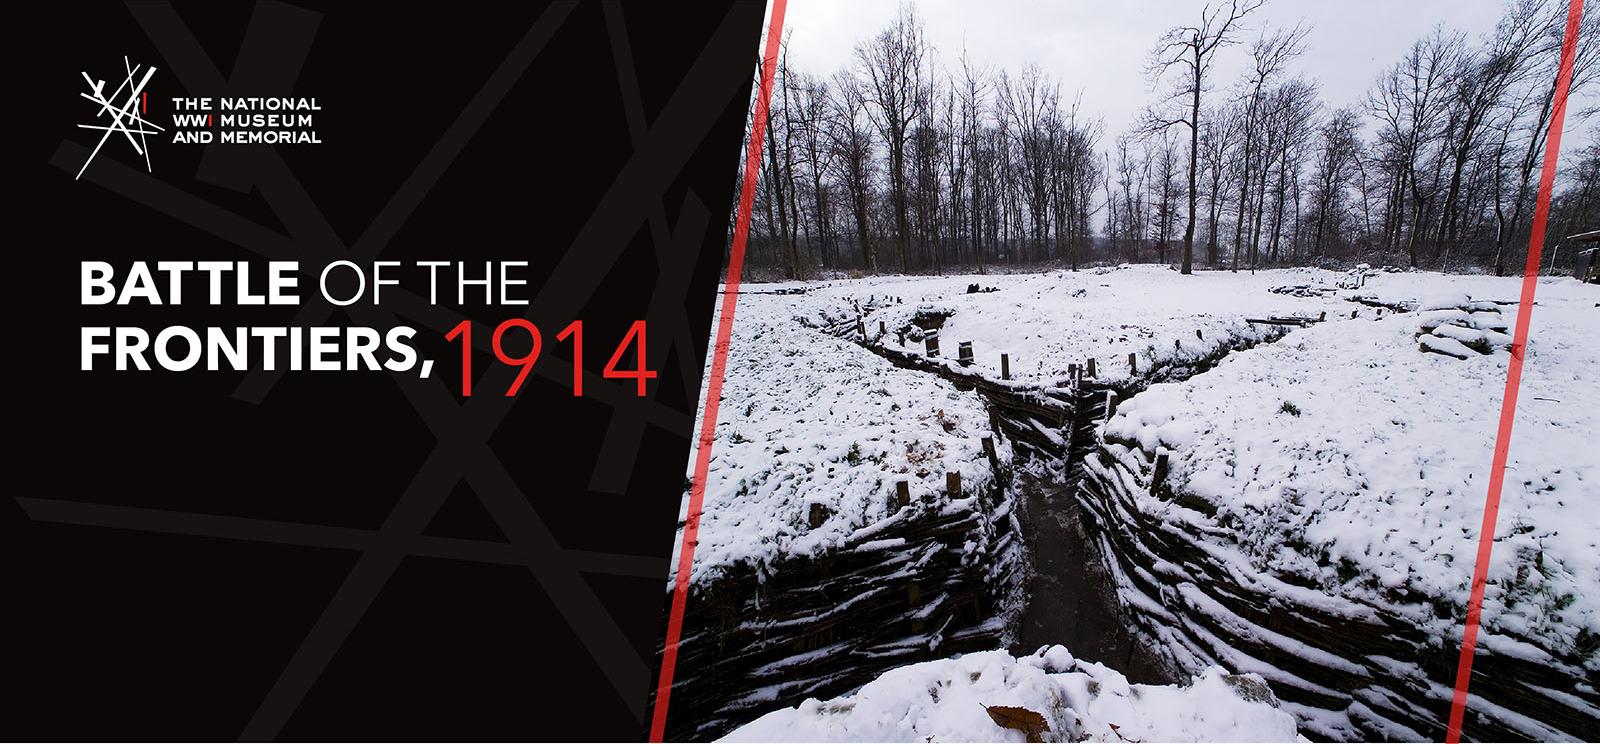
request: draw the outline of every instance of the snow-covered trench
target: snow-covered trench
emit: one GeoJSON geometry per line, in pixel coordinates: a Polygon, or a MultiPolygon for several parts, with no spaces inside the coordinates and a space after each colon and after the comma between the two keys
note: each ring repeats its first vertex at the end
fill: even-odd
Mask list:
{"type": "Polygon", "coordinates": [[[894,667],[1004,646],[1010,621],[1006,613],[1020,575],[1018,538],[1011,510],[1013,503],[1001,486],[981,496],[987,505],[980,510],[932,509],[920,511],[818,556],[786,561],[778,572],[761,579],[752,568],[724,574],[691,594],[695,610],[685,615],[667,733],[668,740],[711,740],[768,711],[814,697],[824,698],[854,690],[894,667]]]}
{"type": "MultiPolygon", "coordinates": [[[[1133,470],[1109,459],[1103,449],[1088,456],[1077,492],[1109,563],[1125,612],[1173,666],[1187,670],[1218,664],[1233,671],[1259,673],[1298,720],[1303,734],[1329,740],[1443,740],[1458,657],[1456,648],[1393,609],[1331,597],[1316,588],[1291,583],[1269,573],[1243,570],[1240,561],[1203,529],[1182,519],[1150,514],[1135,503],[1144,493],[1192,508],[1205,508],[1200,501],[1157,480],[1153,456],[1147,469],[1133,470]]],[[[1474,707],[1494,714],[1468,716],[1466,738],[1491,741],[1593,739],[1595,722],[1576,707],[1553,706],[1529,687],[1563,690],[1580,683],[1570,669],[1501,655],[1480,655],[1473,669],[1474,707]]],[[[1452,608],[1437,608],[1443,617],[1452,608]]]]}
{"type": "MultiPolygon", "coordinates": [[[[1205,352],[1179,358],[1162,358],[1134,378],[1099,379],[1081,371],[1063,387],[997,380],[949,361],[907,351],[904,343],[886,344],[853,321],[817,325],[839,337],[848,338],[899,367],[936,375],[964,390],[977,391],[989,409],[991,428],[1016,452],[1016,502],[1026,546],[1026,587],[1011,650],[1022,655],[1051,644],[1063,644],[1089,660],[1109,664],[1137,682],[1170,683],[1183,679],[1182,669],[1154,651],[1149,636],[1141,635],[1118,595],[1118,566],[1099,535],[1098,524],[1078,493],[1084,459],[1099,446],[1100,429],[1119,401],[1129,399],[1151,383],[1183,380],[1204,372],[1235,351],[1278,340],[1288,333],[1288,327],[1268,327],[1260,336],[1227,338],[1205,352]]],[[[884,334],[938,330],[943,318],[920,317],[920,328],[882,329],[884,334]]],[[[859,311],[870,314],[876,302],[859,303],[859,311]]]]}
{"type": "MultiPolygon", "coordinates": [[[[1213,665],[1263,675],[1308,736],[1331,740],[1442,740],[1457,661],[1456,649],[1399,612],[1328,596],[1318,589],[1247,571],[1203,526],[1135,506],[1140,493],[1190,508],[1204,508],[1204,502],[1164,483],[1156,450],[1145,451],[1135,466],[1107,455],[1104,425],[1116,407],[1157,382],[1179,382],[1204,373],[1233,353],[1290,336],[1287,328],[1266,338],[1224,342],[1208,356],[1179,366],[1155,366],[1137,377],[1106,384],[1081,374],[1069,387],[1051,388],[997,381],[949,362],[953,348],[941,359],[906,351],[904,343],[880,343],[883,334],[897,335],[897,328],[867,330],[851,322],[832,329],[900,366],[942,376],[963,389],[978,389],[989,406],[994,429],[1034,460],[1033,467],[1019,454],[1019,510],[1029,542],[1030,602],[1021,614],[1021,644],[1057,641],[1094,653],[1131,676],[1160,681],[1182,678],[1213,665]],[[1056,566],[1078,576],[1039,575],[1042,555],[1084,535],[1095,544],[1069,554],[1084,558],[1086,566],[1056,566]],[[1039,586],[1073,588],[1086,596],[1040,596],[1039,586]],[[1090,616],[1096,607],[1115,616],[1114,624],[1090,616]]],[[[1536,691],[1586,689],[1571,667],[1508,654],[1481,657],[1473,672],[1474,713],[1465,724],[1467,737],[1485,740],[1545,740],[1597,734],[1592,702],[1562,707],[1536,691]]],[[[1138,442],[1120,441],[1111,445],[1139,450],[1138,442]]]]}
{"type": "MultiPolygon", "coordinates": [[[[1172,666],[1191,671],[1215,664],[1265,677],[1308,736],[1334,740],[1442,740],[1454,690],[1465,592],[1470,553],[1481,496],[1471,476],[1487,453],[1483,412],[1496,408],[1505,352],[1459,350],[1463,358],[1431,352],[1429,335],[1415,335],[1445,316],[1477,321],[1500,312],[1479,301],[1472,310],[1434,309],[1313,328],[1297,341],[1239,355],[1207,377],[1148,391],[1122,408],[1084,459],[1077,495],[1093,522],[1127,614],[1172,666]]],[[[1518,470],[1496,553],[1508,570],[1491,578],[1488,618],[1473,668],[1464,738],[1476,740],[1598,740],[1600,729],[1594,634],[1560,614],[1576,601],[1559,583],[1585,555],[1562,549],[1564,539],[1587,540],[1582,458],[1544,465],[1539,454],[1572,441],[1550,424],[1521,454],[1518,470]],[[1557,505],[1554,518],[1529,510],[1538,497],[1557,505]],[[1566,477],[1568,490],[1543,485],[1546,471],[1566,477]],[[1538,536],[1533,550],[1514,543],[1525,534],[1538,536]],[[1539,622],[1518,626],[1533,606],[1539,622]],[[1561,639],[1576,624],[1575,642],[1561,639]]],[[[1554,323],[1531,353],[1556,369],[1572,348],[1554,323]]],[[[1569,312],[1556,297],[1545,315],[1569,312]]],[[[1524,416],[1564,410],[1552,405],[1524,416]]],[[[1469,305],[1464,296],[1445,305],[1469,305]]]]}
{"type": "MultiPolygon", "coordinates": [[[[717,581],[696,607],[721,606],[710,619],[691,613],[683,651],[702,655],[686,667],[703,671],[674,688],[674,712],[685,698],[711,722],[679,735],[708,736],[764,710],[854,689],[876,673],[914,661],[1007,644],[1027,654],[1025,646],[1066,641],[1075,652],[1152,681],[1180,680],[1212,664],[1265,677],[1308,737],[1333,740],[1442,738],[1456,656],[1439,625],[1460,628],[1451,607],[1420,605],[1438,622],[1418,624],[1417,605],[1396,609],[1333,596],[1324,588],[1258,569],[1228,552],[1232,531],[1183,515],[1204,512],[1207,503],[1164,477],[1157,447],[1106,433],[1118,406],[1135,408],[1152,383],[1211,380],[1212,367],[1258,344],[1303,337],[1286,329],[1243,333],[1213,324],[1185,339],[1184,354],[1140,356],[1139,375],[1076,375],[1065,385],[998,379],[992,359],[964,368],[951,338],[941,359],[931,359],[901,334],[923,307],[869,296],[818,315],[814,306],[792,317],[795,326],[869,353],[834,358],[876,357],[981,398],[1001,457],[987,523],[953,513],[940,556],[973,555],[971,533],[993,541],[982,569],[937,567],[959,591],[936,592],[939,633],[912,631],[930,592],[904,586],[928,536],[891,520],[855,546],[866,552],[860,561],[834,550],[813,569],[717,581]],[[1040,582],[1075,571],[1092,574],[1065,583],[1078,614],[1066,617],[1040,582]],[[1065,540],[1083,543],[1077,553],[1099,570],[1041,557],[1065,540]],[[1099,608],[1116,622],[1084,623],[1099,608]]],[[[1596,739],[1594,682],[1571,664],[1540,664],[1538,654],[1499,653],[1478,658],[1466,735],[1468,739],[1596,739]]],[[[1375,349],[1346,349],[1343,362],[1363,363],[1375,349]]],[[[1296,355],[1297,343],[1268,343],[1260,349],[1296,355]]],[[[1414,337],[1402,331],[1396,339],[1415,354],[1414,337]]],[[[1335,314],[1319,327],[1345,326],[1343,316],[1335,314]]],[[[1271,382],[1253,392],[1278,399],[1271,382]]],[[[984,456],[968,449],[963,456],[978,464],[984,456]]]]}
{"type": "Polygon", "coordinates": [[[1008,645],[1023,572],[1011,445],[994,445],[984,407],[973,395],[931,377],[899,370],[842,339],[798,323],[780,300],[749,299],[735,327],[740,353],[730,357],[724,414],[720,418],[678,656],[666,733],[671,740],[710,740],[777,707],[850,692],[894,668],[1008,645]]]}

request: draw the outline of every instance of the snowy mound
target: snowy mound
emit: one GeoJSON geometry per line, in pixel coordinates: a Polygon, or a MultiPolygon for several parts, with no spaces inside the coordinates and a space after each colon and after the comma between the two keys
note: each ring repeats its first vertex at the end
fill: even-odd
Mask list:
{"type": "Polygon", "coordinates": [[[1228,675],[1213,666],[1184,687],[1130,684],[1124,676],[1100,664],[1078,661],[1063,647],[1055,646],[1019,659],[999,650],[893,669],[850,695],[827,701],[810,699],[796,707],[773,712],[729,734],[724,741],[1026,741],[1029,725],[1045,724],[1035,734],[1044,741],[1297,741],[1294,717],[1281,710],[1267,684],[1255,675],[1228,675]],[[1012,720],[1011,727],[1002,727],[997,720],[1012,720]]]}
{"type": "MultiPolygon", "coordinates": [[[[934,376],[901,369],[847,341],[802,324],[796,318],[816,314],[807,296],[748,295],[740,298],[733,329],[693,569],[692,581],[702,583],[739,564],[754,565],[762,576],[783,560],[816,555],[860,541],[866,529],[918,509],[973,509],[975,494],[991,485],[995,474],[981,442],[989,427],[987,411],[976,394],[963,393],[934,376]],[[962,498],[951,499],[947,490],[949,473],[959,473],[962,498]],[[899,481],[908,483],[910,505],[895,504],[899,481]]],[[[996,455],[1003,463],[1010,460],[1010,445],[1000,444],[996,455]]]]}
{"type": "MultiPolygon", "coordinates": [[[[1107,452],[1136,472],[1147,471],[1159,451],[1171,458],[1162,493],[1141,495],[1140,510],[1215,536],[1216,555],[1234,555],[1242,576],[1263,571],[1324,593],[1397,612],[1439,639],[1458,639],[1467,598],[1510,354],[1500,310],[1460,294],[1422,299],[1417,313],[1319,324],[1279,342],[1236,354],[1212,371],[1182,383],[1157,385],[1127,402],[1106,425],[1107,452]],[[1435,337],[1453,342],[1461,354],[1418,353],[1419,319],[1425,350],[1435,337]]],[[[1600,670],[1600,502],[1600,459],[1590,433],[1600,429],[1600,348],[1591,335],[1600,322],[1593,292],[1568,279],[1544,283],[1535,309],[1483,610],[1482,649],[1539,663],[1574,659],[1592,674],[1600,670]]],[[[1480,279],[1488,296],[1515,292],[1513,280],[1480,279]]],[[[1398,275],[1379,282],[1432,281],[1419,275],[1398,275]]]]}
{"type": "MultiPolygon", "coordinates": [[[[1329,292],[1272,292],[1273,287],[1326,284],[1340,275],[1311,269],[1261,271],[1257,274],[1203,271],[1187,277],[1158,266],[1126,266],[1103,272],[1056,272],[1035,275],[942,277],[914,282],[863,282],[820,290],[818,298],[846,294],[864,301],[871,293],[888,292],[905,301],[870,313],[864,319],[870,335],[876,333],[881,321],[887,329],[887,346],[899,347],[897,328],[909,327],[920,310],[933,306],[950,316],[940,331],[942,357],[954,365],[959,342],[972,341],[974,354],[973,370],[992,380],[1001,380],[1001,353],[1008,354],[1011,380],[1045,386],[1065,384],[1071,367],[1095,359],[1097,380],[1113,382],[1142,377],[1156,366],[1191,364],[1242,343],[1262,341],[1282,332],[1279,326],[1251,323],[1249,319],[1283,315],[1316,319],[1321,314],[1349,313],[1349,304],[1329,292]],[[997,292],[967,293],[972,281],[997,288],[997,292]]],[[[910,334],[903,350],[923,353],[919,335],[910,334]]]]}

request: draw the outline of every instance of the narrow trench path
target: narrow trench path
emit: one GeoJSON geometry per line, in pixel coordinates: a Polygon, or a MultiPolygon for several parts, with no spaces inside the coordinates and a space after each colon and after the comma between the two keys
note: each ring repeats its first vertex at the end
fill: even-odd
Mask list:
{"type": "MultiPolygon", "coordinates": [[[[1063,645],[1077,658],[1102,663],[1123,673],[1133,683],[1171,684],[1176,677],[1136,633],[1124,616],[1100,544],[1084,522],[1083,509],[1074,494],[1079,476],[1073,460],[1083,454],[1074,444],[1087,444],[1085,437],[1095,437],[1096,423],[1104,413],[1099,390],[1075,401],[1053,396],[1053,404],[1062,406],[1063,419],[1056,423],[1064,441],[1049,447],[1045,441],[1020,442],[1015,484],[1027,556],[1027,586],[1011,652],[1018,655],[1031,654],[1042,646],[1063,645]]],[[[1024,430],[1037,424],[1020,409],[1038,408],[1040,404],[1025,401],[1028,396],[985,383],[976,376],[963,376],[939,364],[857,339],[859,345],[901,367],[943,377],[962,389],[977,389],[996,422],[1009,418],[1009,426],[1024,430]]],[[[848,339],[858,327],[854,322],[833,328],[835,334],[848,339]]]]}
{"type": "MultiPolygon", "coordinates": [[[[1030,654],[1043,646],[1062,644],[1077,658],[1107,664],[1135,683],[1172,684],[1179,676],[1133,628],[1122,607],[1099,540],[1085,521],[1084,509],[1075,493],[1080,475],[1078,461],[1098,438],[1098,423],[1106,414],[1104,389],[1091,385],[1072,398],[1050,395],[1055,405],[1064,405],[1066,416],[1055,424],[1065,441],[1020,441],[1015,484],[1028,559],[1027,584],[1011,653],[1019,655],[1030,654]]],[[[977,389],[997,424],[1007,418],[1017,431],[1048,423],[1028,413],[1039,406],[1027,396],[912,354],[896,351],[856,336],[855,343],[900,367],[939,375],[964,390],[977,389]]],[[[1209,370],[1225,356],[1261,343],[1273,343],[1289,335],[1287,330],[1263,339],[1227,345],[1204,358],[1148,371],[1144,383],[1186,379],[1209,370]]],[[[830,331],[847,339],[866,328],[859,321],[840,323],[830,331]]],[[[928,323],[934,330],[943,325],[944,317],[928,323]]]]}
{"type": "MultiPolygon", "coordinates": [[[[1082,508],[1071,491],[1077,483],[1064,484],[1035,472],[1036,468],[1019,469],[1017,481],[1023,526],[1032,568],[1027,585],[1027,605],[1021,616],[1014,654],[1026,654],[1053,643],[1065,646],[1076,658],[1104,664],[1123,673],[1132,683],[1165,684],[1175,681],[1174,676],[1133,632],[1123,614],[1099,544],[1083,522],[1082,508]]],[[[1047,462],[1042,456],[1030,455],[1051,470],[1064,468],[1062,461],[1047,462]]]]}

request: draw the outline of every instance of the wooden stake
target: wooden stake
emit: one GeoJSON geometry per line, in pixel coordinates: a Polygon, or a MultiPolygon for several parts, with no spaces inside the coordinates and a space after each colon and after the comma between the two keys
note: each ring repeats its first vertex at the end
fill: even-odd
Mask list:
{"type": "Polygon", "coordinates": [[[1011,380],[1009,366],[1009,353],[1001,353],[1001,376],[1003,380],[1011,380]]]}
{"type": "Polygon", "coordinates": [[[910,497],[909,482],[904,480],[896,482],[895,507],[902,507],[908,506],[910,502],[910,497]]]}
{"type": "Polygon", "coordinates": [[[1096,366],[1096,359],[1091,357],[1087,361],[1087,376],[1093,378],[1097,377],[1096,366]]]}
{"type": "Polygon", "coordinates": [[[826,520],[828,515],[827,509],[824,505],[817,503],[812,503],[809,507],[809,512],[808,519],[810,527],[813,529],[819,528],[826,520]]]}
{"type": "Polygon", "coordinates": [[[956,499],[961,497],[961,474],[957,471],[952,471],[947,473],[947,493],[951,499],[956,499]]]}
{"type": "Polygon", "coordinates": [[[1129,353],[1128,357],[1128,361],[1130,368],[1130,373],[1137,373],[1137,360],[1136,353],[1129,353]]]}
{"type": "Polygon", "coordinates": [[[1160,452],[1156,456],[1151,484],[1151,492],[1154,493],[1155,489],[1163,482],[1167,474],[1169,463],[1168,453],[1164,452],[1160,452]]]}

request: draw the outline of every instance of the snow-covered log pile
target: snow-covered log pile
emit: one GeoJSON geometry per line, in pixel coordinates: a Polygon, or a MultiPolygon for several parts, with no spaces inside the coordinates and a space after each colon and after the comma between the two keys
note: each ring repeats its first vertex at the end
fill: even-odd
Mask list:
{"type": "Polygon", "coordinates": [[[1436,297],[1422,304],[1418,341],[1420,350],[1465,359],[1474,355],[1485,355],[1509,348],[1513,339],[1506,333],[1508,326],[1500,311],[1500,306],[1490,301],[1475,301],[1463,294],[1452,294],[1436,297]]]}
{"type": "MultiPolygon", "coordinates": [[[[1417,333],[1452,327],[1501,334],[1500,315],[1463,298],[1446,308],[1318,325],[1277,343],[1232,355],[1208,373],[1181,383],[1155,385],[1121,406],[1106,426],[1103,446],[1086,459],[1079,492],[1116,564],[1120,598],[1158,648],[1179,668],[1193,672],[1213,664],[1262,675],[1312,736],[1342,739],[1443,739],[1509,354],[1498,343],[1462,358],[1417,352],[1417,333]]],[[[1469,739],[1600,739],[1600,593],[1600,465],[1588,433],[1600,426],[1599,348],[1591,335],[1599,322],[1592,292],[1567,279],[1541,285],[1497,529],[1466,724],[1469,739]]],[[[1490,291],[1515,292],[1511,281],[1480,280],[1490,291]]]]}
{"type": "Polygon", "coordinates": [[[1197,674],[1187,686],[1131,685],[1124,676],[1104,665],[1079,661],[1059,645],[1019,659],[1003,651],[968,654],[959,658],[921,663],[890,671],[850,695],[826,701],[810,698],[796,707],[775,711],[728,734],[726,741],[1113,741],[1297,741],[1295,719],[1280,709],[1270,689],[1256,675],[1231,675],[1214,667],[1197,674]]]}
{"type": "Polygon", "coordinates": [[[903,370],[847,341],[799,322],[797,316],[816,316],[803,297],[742,297],[734,327],[674,685],[668,734],[672,738],[711,737],[774,706],[844,692],[897,665],[1003,645],[1021,570],[1019,532],[1009,489],[1012,451],[1008,440],[991,434],[989,415],[979,398],[931,375],[903,370]]]}

